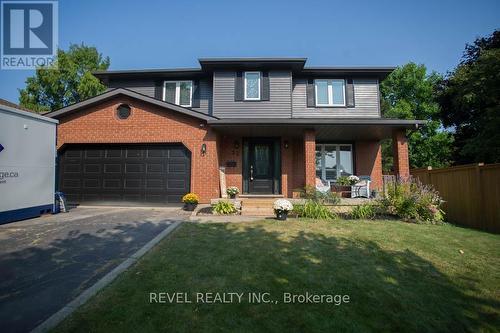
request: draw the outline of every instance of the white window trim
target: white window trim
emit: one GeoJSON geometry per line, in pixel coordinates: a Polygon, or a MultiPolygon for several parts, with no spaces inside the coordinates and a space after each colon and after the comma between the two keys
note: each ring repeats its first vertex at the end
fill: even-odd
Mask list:
{"type": "Polygon", "coordinates": [[[322,148],[319,150],[321,153],[321,179],[326,180],[332,181],[334,179],[327,179],[326,177],[325,158],[325,146],[335,146],[335,159],[337,164],[336,173],[336,178],[335,180],[339,178],[341,175],[341,171],[338,167],[340,162],[340,146],[348,146],[350,147],[351,157],[351,169],[354,175],[354,155],[353,148],[352,144],[346,144],[328,143],[324,143],[322,144],[316,144],[316,146],[320,146],[322,148]]]}
{"type": "Polygon", "coordinates": [[[163,93],[162,100],[166,102],[166,87],[167,83],[174,83],[176,84],[175,97],[175,104],[184,107],[191,107],[192,105],[193,85],[193,81],[191,80],[183,80],[179,81],[164,81],[163,86],[163,93]],[[180,102],[180,87],[181,83],[190,83],[190,95],[189,104],[181,105],[180,102]]]}
{"type": "Polygon", "coordinates": [[[315,95],[316,106],[319,107],[330,107],[334,106],[335,107],[345,107],[346,105],[346,96],[345,91],[346,87],[345,80],[343,79],[315,79],[314,81],[315,95]],[[327,83],[327,87],[328,91],[327,93],[328,99],[328,103],[326,104],[321,104],[317,102],[318,100],[318,93],[317,84],[315,84],[319,81],[326,81],[327,83]],[[339,103],[335,104],[333,102],[333,82],[337,82],[335,81],[341,81],[342,83],[342,87],[343,103],[339,103]]]}
{"type": "Polygon", "coordinates": [[[244,72],[244,100],[261,100],[261,82],[262,76],[260,71],[247,71],[249,72],[244,72]],[[258,96],[257,98],[253,97],[251,98],[247,97],[247,74],[259,74],[258,83],[258,96]]]}

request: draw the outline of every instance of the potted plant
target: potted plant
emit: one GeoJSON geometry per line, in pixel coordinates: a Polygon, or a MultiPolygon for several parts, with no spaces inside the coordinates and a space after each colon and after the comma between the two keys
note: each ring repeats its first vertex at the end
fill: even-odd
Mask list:
{"type": "Polygon", "coordinates": [[[277,220],[286,220],[288,215],[289,211],[293,210],[293,206],[290,201],[289,201],[285,199],[279,199],[275,201],[273,206],[274,210],[277,220]]]}
{"type": "Polygon", "coordinates": [[[359,178],[354,175],[350,175],[352,176],[342,176],[338,178],[337,179],[334,186],[334,191],[336,192],[340,192],[342,197],[350,197],[351,187],[353,185],[359,182],[359,178]]]}
{"type": "Polygon", "coordinates": [[[240,193],[239,188],[235,186],[231,186],[226,189],[226,193],[228,194],[231,199],[235,199],[236,195],[240,193]]]}
{"type": "Polygon", "coordinates": [[[187,193],[187,194],[183,196],[182,200],[185,205],[184,204],[184,209],[187,211],[193,211],[196,207],[199,201],[199,197],[194,193],[187,193]]]}

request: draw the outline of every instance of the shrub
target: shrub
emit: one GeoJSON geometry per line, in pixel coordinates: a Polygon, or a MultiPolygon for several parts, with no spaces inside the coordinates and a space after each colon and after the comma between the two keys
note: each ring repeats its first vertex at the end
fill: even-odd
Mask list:
{"type": "Polygon", "coordinates": [[[182,201],[183,203],[190,204],[197,204],[199,201],[199,197],[194,193],[187,193],[187,194],[183,196],[182,201]]]}
{"type": "Polygon", "coordinates": [[[332,204],[334,205],[339,203],[340,202],[340,198],[338,193],[333,192],[329,191],[325,193],[319,191],[313,186],[309,185],[305,187],[302,193],[302,197],[308,200],[312,200],[320,203],[327,204],[332,204]]]}
{"type": "Polygon", "coordinates": [[[444,213],[440,207],[443,202],[438,192],[430,185],[424,185],[418,180],[413,180],[403,181],[399,180],[396,182],[389,184],[387,192],[379,202],[384,209],[386,213],[395,215],[406,220],[411,220],[418,222],[439,223],[444,221],[444,213]]]}
{"type": "Polygon", "coordinates": [[[353,209],[349,214],[349,218],[350,217],[354,219],[372,219],[376,217],[377,212],[377,208],[375,205],[371,204],[361,204],[363,205],[355,206],[353,209]]]}
{"type": "Polygon", "coordinates": [[[314,219],[334,219],[337,217],[335,213],[330,210],[329,208],[318,202],[313,200],[306,200],[305,204],[295,204],[293,210],[294,213],[299,217],[309,218],[314,219]]]}
{"type": "Polygon", "coordinates": [[[212,208],[213,212],[214,212],[221,215],[226,215],[233,214],[237,212],[237,210],[233,204],[232,202],[221,200],[214,204],[212,208]]]}

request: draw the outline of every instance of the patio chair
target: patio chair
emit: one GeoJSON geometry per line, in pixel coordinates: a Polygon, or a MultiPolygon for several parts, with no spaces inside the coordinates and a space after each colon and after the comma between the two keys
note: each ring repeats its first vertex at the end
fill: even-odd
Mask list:
{"type": "Polygon", "coordinates": [[[359,176],[360,180],[359,182],[354,185],[351,186],[351,198],[355,198],[360,197],[370,198],[370,186],[371,180],[370,176],[359,176]]]}
{"type": "Polygon", "coordinates": [[[316,190],[322,193],[326,193],[330,191],[330,182],[325,180],[323,180],[318,177],[316,177],[316,190]]]}

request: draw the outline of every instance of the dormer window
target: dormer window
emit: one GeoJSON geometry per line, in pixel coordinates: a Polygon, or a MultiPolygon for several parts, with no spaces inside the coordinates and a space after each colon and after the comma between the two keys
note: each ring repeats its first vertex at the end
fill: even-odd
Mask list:
{"type": "Polygon", "coordinates": [[[163,96],[163,100],[170,103],[179,105],[185,107],[192,107],[192,88],[193,86],[192,81],[165,81],[164,83],[163,96]]]}
{"type": "Polygon", "coordinates": [[[245,72],[244,75],[244,99],[247,100],[260,100],[261,98],[260,94],[261,90],[261,73],[259,72],[253,71],[251,72],[245,72]]]}
{"type": "Polygon", "coordinates": [[[342,79],[315,79],[315,94],[316,106],[320,107],[323,106],[327,107],[338,106],[345,106],[345,81],[342,79]]]}

